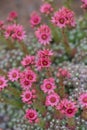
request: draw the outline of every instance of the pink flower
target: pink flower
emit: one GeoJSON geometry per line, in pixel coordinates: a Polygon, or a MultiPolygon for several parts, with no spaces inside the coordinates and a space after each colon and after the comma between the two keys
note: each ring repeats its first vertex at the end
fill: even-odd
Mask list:
{"type": "Polygon", "coordinates": [[[11,11],[8,16],[7,19],[10,23],[11,22],[18,18],[18,15],[16,11],[11,11]]]}
{"type": "Polygon", "coordinates": [[[77,108],[75,106],[74,108],[70,107],[71,108],[67,108],[65,111],[66,116],[69,118],[73,117],[73,115],[74,117],[77,111],[77,108]]]}
{"type": "Polygon", "coordinates": [[[7,87],[7,82],[8,82],[5,78],[4,76],[0,76],[0,91],[6,87],[7,87]]]}
{"type": "Polygon", "coordinates": [[[37,79],[36,73],[30,69],[28,69],[26,73],[26,79],[30,81],[32,84],[32,82],[36,82],[36,77],[37,79]]]}
{"type": "Polygon", "coordinates": [[[69,117],[69,118],[74,116],[75,115],[77,111],[77,107],[75,102],[70,101],[67,99],[63,99],[63,101],[62,99],[56,108],[63,114],[65,114],[65,116],[69,117]]]}
{"type": "Polygon", "coordinates": [[[58,77],[62,76],[60,77],[65,77],[70,78],[71,76],[71,75],[68,70],[67,70],[63,68],[59,68],[58,71],[57,75],[58,77]]]}
{"type": "Polygon", "coordinates": [[[33,91],[27,90],[25,91],[23,91],[21,96],[22,98],[22,100],[24,103],[31,104],[33,100],[34,98],[35,100],[36,96],[35,91],[33,94],[33,91]]]}
{"type": "Polygon", "coordinates": [[[40,70],[43,68],[49,68],[51,64],[51,62],[50,58],[39,58],[36,62],[37,69],[40,70]]]}
{"type": "Polygon", "coordinates": [[[87,93],[84,93],[80,95],[79,99],[78,99],[82,107],[87,107],[87,93]]]}
{"type": "Polygon", "coordinates": [[[53,55],[53,52],[52,51],[48,49],[43,49],[45,50],[39,50],[38,53],[38,57],[43,58],[45,58],[53,55]]]}
{"type": "Polygon", "coordinates": [[[62,99],[64,100],[61,100],[56,108],[61,111],[62,115],[63,114],[65,113],[66,105],[64,104],[67,104],[68,100],[66,99],[62,99]]]}
{"type": "Polygon", "coordinates": [[[21,62],[22,65],[25,66],[31,65],[35,63],[34,59],[35,61],[35,57],[33,56],[26,55],[28,56],[24,57],[22,61],[21,62]]]}
{"type": "Polygon", "coordinates": [[[41,20],[41,18],[37,12],[33,12],[30,17],[30,23],[32,27],[34,27],[40,24],[41,20]]]}
{"type": "Polygon", "coordinates": [[[41,25],[35,32],[35,34],[41,44],[46,45],[50,43],[52,39],[51,29],[46,25],[41,25]]]}
{"type": "Polygon", "coordinates": [[[13,82],[18,80],[19,78],[19,72],[20,74],[19,69],[13,68],[15,69],[11,69],[8,74],[9,81],[10,80],[13,82]]]}
{"type": "Polygon", "coordinates": [[[55,83],[53,78],[48,78],[50,79],[46,79],[44,80],[42,85],[41,86],[41,90],[45,92],[43,93],[49,93],[53,92],[55,88],[56,88],[55,83]]]}
{"type": "Polygon", "coordinates": [[[30,123],[34,123],[37,122],[38,118],[38,115],[36,111],[37,110],[29,109],[27,110],[25,115],[26,119],[28,119],[30,123]]]}
{"type": "Polygon", "coordinates": [[[48,106],[53,106],[51,107],[56,106],[57,106],[59,102],[60,98],[58,94],[56,93],[51,93],[53,94],[49,94],[46,98],[46,100],[45,105],[48,106]]]}
{"type": "Polygon", "coordinates": [[[74,12],[69,9],[65,8],[66,7],[62,7],[62,8],[58,10],[60,11],[56,11],[53,16],[51,22],[52,20],[52,24],[53,23],[57,26],[61,28],[63,28],[67,26],[67,25],[70,26],[74,27],[76,23],[75,24],[74,12]]]}
{"type": "Polygon", "coordinates": [[[83,3],[81,7],[84,9],[87,9],[87,0],[82,0],[82,4],[83,3]]]}
{"type": "Polygon", "coordinates": [[[11,38],[15,32],[16,25],[14,24],[10,25],[9,24],[6,28],[5,33],[5,37],[7,40],[10,36],[11,38]]]}
{"type": "Polygon", "coordinates": [[[20,41],[24,40],[26,36],[25,33],[25,32],[22,25],[11,24],[13,25],[9,25],[6,27],[5,34],[5,38],[7,39],[11,37],[12,39],[20,41]]]}
{"type": "Polygon", "coordinates": [[[36,82],[36,77],[37,79],[36,73],[29,68],[27,68],[27,69],[20,73],[20,83],[22,88],[26,90],[27,89],[31,88],[33,82],[36,82]]]}
{"type": "Polygon", "coordinates": [[[25,90],[27,90],[31,88],[32,84],[29,80],[25,79],[20,79],[20,81],[21,87],[25,90]]]}
{"type": "Polygon", "coordinates": [[[49,13],[53,12],[53,8],[52,8],[51,4],[47,3],[45,3],[41,6],[40,11],[40,12],[46,14],[51,14],[49,13]]]}
{"type": "Polygon", "coordinates": [[[13,34],[12,38],[17,40],[20,41],[24,40],[26,36],[25,33],[24,29],[22,25],[16,25],[15,29],[15,33],[13,34]]]}

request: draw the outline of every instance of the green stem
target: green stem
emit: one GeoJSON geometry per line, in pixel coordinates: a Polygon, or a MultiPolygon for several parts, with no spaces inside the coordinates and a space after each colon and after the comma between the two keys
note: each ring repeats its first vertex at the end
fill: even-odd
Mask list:
{"type": "Polygon", "coordinates": [[[12,42],[12,39],[7,39],[6,41],[8,49],[11,50],[15,48],[15,44],[13,40],[12,42]]]}
{"type": "Polygon", "coordinates": [[[68,55],[72,55],[72,50],[68,42],[67,36],[64,28],[62,30],[63,42],[63,44],[65,48],[65,50],[68,55]]]}
{"type": "Polygon", "coordinates": [[[19,43],[22,51],[23,51],[25,55],[29,54],[28,48],[27,47],[24,42],[21,42],[19,43]]]}
{"type": "Polygon", "coordinates": [[[56,27],[50,22],[48,23],[51,29],[54,41],[58,44],[60,42],[60,38],[58,28],[54,28],[56,27]]]}

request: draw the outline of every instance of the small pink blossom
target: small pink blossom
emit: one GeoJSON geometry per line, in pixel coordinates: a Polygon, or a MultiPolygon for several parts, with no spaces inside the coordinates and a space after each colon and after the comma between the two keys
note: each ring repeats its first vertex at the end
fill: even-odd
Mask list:
{"type": "Polygon", "coordinates": [[[36,12],[33,12],[30,17],[30,21],[31,27],[35,27],[40,24],[41,20],[41,19],[40,15],[36,12]]]}
{"type": "Polygon", "coordinates": [[[8,74],[9,81],[10,80],[13,82],[18,80],[19,78],[19,72],[20,74],[19,69],[13,68],[15,69],[11,69],[8,74]]]}
{"type": "Polygon", "coordinates": [[[56,106],[57,106],[59,102],[60,98],[58,94],[56,93],[51,93],[53,94],[49,94],[46,98],[46,100],[45,105],[48,106],[53,106],[51,107],[56,106]]]}
{"type": "Polygon", "coordinates": [[[71,75],[68,70],[67,70],[63,68],[59,68],[58,71],[57,76],[60,77],[65,77],[70,78],[71,76],[71,75]]]}
{"type": "Polygon", "coordinates": [[[35,72],[30,69],[28,69],[26,73],[26,79],[30,81],[31,83],[36,82],[36,80],[37,76],[35,72]]]}
{"type": "Polygon", "coordinates": [[[75,106],[74,108],[70,107],[71,108],[67,108],[65,111],[66,117],[70,118],[74,116],[75,116],[76,112],[77,112],[77,108],[75,106]]]}
{"type": "Polygon", "coordinates": [[[26,119],[28,119],[30,123],[34,123],[37,122],[38,118],[38,114],[37,114],[36,110],[32,109],[29,109],[27,110],[25,115],[26,119]]]}
{"type": "Polygon", "coordinates": [[[87,93],[84,93],[80,95],[78,101],[79,99],[79,102],[82,107],[87,107],[87,93]]]}
{"type": "Polygon", "coordinates": [[[43,68],[49,68],[51,64],[51,62],[50,58],[38,58],[38,60],[36,62],[37,69],[40,70],[43,68]]]}
{"type": "Polygon", "coordinates": [[[8,86],[7,83],[8,82],[5,78],[4,76],[0,76],[0,91],[6,87],[8,86]]]}
{"type": "Polygon", "coordinates": [[[45,14],[49,14],[54,11],[53,10],[53,9],[50,3],[45,3],[41,6],[40,11],[40,12],[45,14]]]}
{"type": "Polygon", "coordinates": [[[58,10],[60,11],[56,11],[53,16],[51,22],[52,20],[52,24],[53,23],[60,28],[63,28],[67,26],[67,25],[70,26],[74,27],[76,23],[75,24],[74,12],[67,8],[63,7],[60,9],[58,10]]]}
{"type": "Polygon", "coordinates": [[[31,65],[35,63],[35,57],[33,56],[27,55],[26,58],[25,56],[21,62],[22,65],[25,66],[31,65]]]}
{"type": "Polygon", "coordinates": [[[55,87],[56,89],[55,83],[53,78],[48,78],[50,79],[46,79],[44,80],[42,85],[41,86],[41,90],[45,92],[43,93],[49,93],[54,92],[55,87]]]}
{"type": "Polygon", "coordinates": [[[42,50],[39,50],[38,53],[38,57],[43,58],[45,58],[53,55],[53,54],[52,50],[46,49],[42,50]]]}
{"type": "Polygon", "coordinates": [[[52,39],[51,29],[46,25],[41,25],[35,32],[35,34],[38,40],[41,44],[46,45],[50,43],[52,39]]]}
{"type": "Polygon", "coordinates": [[[25,103],[30,104],[32,104],[34,98],[35,100],[36,96],[36,93],[34,92],[33,94],[33,91],[27,90],[25,91],[23,91],[21,97],[22,97],[22,101],[25,103]]]}
{"type": "Polygon", "coordinates": [[[16,11],[11,11],[8,16],[7,19],[7,21],[12,22],[18,18],[18,15],[16,11]]]}
{"type": "Polygon", "coordinates": [[[27,90],[31,88],[32,84],[29,80],[25,79],[20,79],[20,81],[21,87],[25,90],[27,90]]]}

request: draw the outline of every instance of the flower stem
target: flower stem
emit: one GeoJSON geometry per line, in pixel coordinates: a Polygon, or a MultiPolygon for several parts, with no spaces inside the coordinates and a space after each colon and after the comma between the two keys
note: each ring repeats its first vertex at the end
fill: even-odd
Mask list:
{"type": "Polygon", "coordinates": [[[67,36],[64,28],[62,30],[63,42],[63,44],[65,48],[67,54],[71,56],[72,54],[72,50],[68,42],[67,36]]]}
{"type": "Polygon", "coordinates": [[[20,42],[22,43],[19,43],[22,51],[23,51],[25,55],[29,54],[28,48],[27,47],[24,42],[20,42]]]}

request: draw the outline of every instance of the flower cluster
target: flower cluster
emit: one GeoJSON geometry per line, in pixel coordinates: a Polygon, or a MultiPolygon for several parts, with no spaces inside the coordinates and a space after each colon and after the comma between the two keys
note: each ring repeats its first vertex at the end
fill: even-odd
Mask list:
{"type": "Polygon", "coordinates": [[[16,40],[20,41],[24,40],[26,36],[25,33],[23,26],[18,24],[19,25],[15,24],[11,24],[13,25],[8,25],[5,29],[5,37],[6,39],[11,38],[14,40],[16,40]]]}
{"type": "Polygon", "coordinates": [[[53,13],[55,14],[52,16],[52,20],[51,20],[53,24],[54,24],[60,28],[63,28],[67,26],[71,26],[74,27],[76,23],[75,24],[74,12],[69,9],[68,9],[64,7],[60,8],[62,9],[58,9],[60,10],[53,13]]]}
{"type": "Polygon", "coordinates": [[[39,42],[44,45],[46,45],[50,43],[52,39],[51,29],[46,25],[44,24],[45,25],[41,25],[35,32],[36,37],[37,37],[39,42]]]}
{"type": "Polygon", "coordinates": [[[26,68],[24,71],[20,72],[20,80],[21,88],[22,86],[23,90],[27,90],[31,88],[32,87],[32,83],[36,82],[36,77],[37,79],[36,73],[29,68],[26,68]]]}
{"type": "Polygon", "coordinates": [[[66,99],[62,99],[64,100],[61,100],[57,107],[58,110],[63,114],[70,118],[71,117],[75,116],[75,115],[78,110],[76,104],[76,103],[66,99]]]}
{"type": "MultiPolygon", "coordinates": [[[[65,7],[63,7],[57,11],[52,7],[51,3],[44,3],[40,8],[40,12],[46,16],[48,16],[49,20],[48,22],[49,26],[46,24],[41,23],[42,21],[41,17],[40,17],[39,13],[35,12],[35,11],[31,14],[30,19],[30,23],[31,27],[35,29],[35,35],[38,40],[41,45],[37,48],[40,48],[37,50],[36,45],[33,49],[29,50],[28,51],[29,48],[21,41],[25,39],[25,37],[26,37],[24,29],[22,25],[17,24],[15,20],[17,19],[18,15],[15,11],[11,12],[10,13],[7,19],[9,22],[6,26],[4,22],[5,21],[0,21],[0,31],[4,30],[3,31],[4,33],[0,32],[1,36],[3,33],[6,41],[10,43],[16,43],[20,40],[21,47],[24,51],[24,58],[22,58],[20,67],[15,68],[11,69],[6,73],[4,72],[6,77],[2,76],[0,76],[0,93],[5,87],[9,86],[6,92],[10,91],[11,94],[6,93],[6,97],[5,95],[3,99],[4,102],[5,97],[13,98],[12,102],[17,106],[22,109],[26,111],[25,114],[25,120],[27,119],[28,120],[30,124],[38,123],[42,128],[47,130],[49,126],[49,119],[51,122],[51,119],[56,117],[56,119],[58,121],[62,122],[64,119],[65,123],[64,121],[67,130],[69,125],[71,130],[74,125],[75,127],[75,123],[73,123],[77,118],[81,119],[81,115],[86,121],[87,119],[87,105],[87,90],[86,92],[87,86],[86,88],[87,80],[87,69],[86,65],[84,65],[70,64],[70,60],[72,60],[73,56],[72,57],[70,50],[74,53],[72,49],[69,45],[68,38],[65,33],[66,29],[68,30],[71,29],[73,30],[74,28],[65,28],[68,27],[75,27],[76,24],[74,16],[74,12],[69,9],[65,7]],[[65,50],[66,50],[70,53],[65,53],[64,50],[60,44],[60,46],[62,49],[58,51],[63,51],[69,62],[63,62],[62,59],[63,58],[60,53],[60,60],[62,62],[56,62],[60,64],[56,64],[55,59],[59,59],[54,54],[50,47],[53,45],[52,48],[54,45],[54,40],[58,42],[55,43],[62,43],[61,41],[57,40],[59,36],[63,35],[59,38],[64,40],[63,41],[63,42],[66,47],[65,50]],[[58,120],[57,119],[60,119],[60,117],[64,117],[63,118],[63,120],[58,120]],[[50,117],[47,118],[47,116],[50,112],[50,117]],[[60,28],[60,29],[56,28],[56,26],[60,28]],[[53,60],[53,64],[52,66],[52,62],[53,60]],[[62,34],[61,32],[62,29],[62,34]],[[34,53],[32,52],[35,51],[34,53]],[[25,52],[30,52],[28,53],[25,52]]],[[[87,0],[82,0],[83,4],[83,8],[86,8],[87,4],[87,0]]],[[[56,44],[54,50],[59,49],[59,45],[56,44]]],[[[73,33],[74,33],[78,32],[79,26],[76,31],[74,29],[73,33]]],[[[56,50],[56,55],[58,55],[59,54],[56,50]]],[[[16,53],[16,56],[20,54],[16,53]]],[[[1,95],[3,96],[3,91],[1,95]]],[[[19,46],[15,46],[16,48],[19,46]]],[[[17,59],[21,59],[20,57],[17,59]]],[[[69,34],[68,31],[67,34],[69,34]]],[[[8,102],[8,100],[5,101],[8,102]]],[[[62,129],[58,127],[60,129],[58,130],[62,129]]]]}
{"type": "Polygon", "coordinates": [[[54,53],[50,50],[46,49],[42,50],[39,50],[37,56],[38,57],[36,61],[36,65],[38,70],[41,70],[43,68],[49,68],[51,64],[51,57],[53,54],[54,53]]]}

